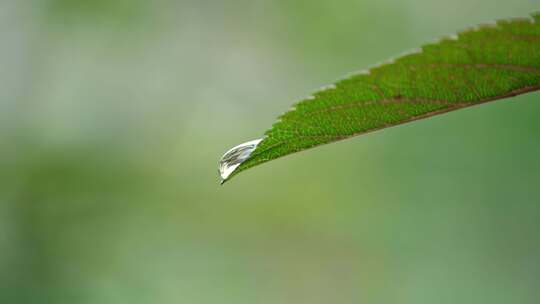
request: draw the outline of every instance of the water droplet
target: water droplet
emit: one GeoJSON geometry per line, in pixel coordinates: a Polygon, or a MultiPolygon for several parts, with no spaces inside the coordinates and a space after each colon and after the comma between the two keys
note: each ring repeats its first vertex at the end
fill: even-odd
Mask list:
{"type": "Polygon", "coordinates": [[[219,162],[219,173],[221,177],[221,184],[223,184],[234,170],[239,166],[247,159],[256,148],[258,144],[263,140],[261,139],[256,139],[239,145],[232,148],[225,153],[222,157],[219,162]]]}

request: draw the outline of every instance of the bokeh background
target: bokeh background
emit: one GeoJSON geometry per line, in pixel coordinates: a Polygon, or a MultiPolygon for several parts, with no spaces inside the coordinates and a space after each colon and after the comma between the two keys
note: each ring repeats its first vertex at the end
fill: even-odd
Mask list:
{"type": "Polygon", "coordinates": [[[183,303],[187,304],[226,303],[537,303],[540,299],[540,105],[538,92],[463,110],[303,152],[246,171],[220,187],[216,163],[223,152],[236,144],[259,137],[293,102],[355,70],[359,70],[469,26],[502,18],[524,16],[540,8],[540,2],[532,0],[413,0],[275,1],[247,0],[223,1],[185,0],[1,0],[0,9],[0,303],[183,303]]]}

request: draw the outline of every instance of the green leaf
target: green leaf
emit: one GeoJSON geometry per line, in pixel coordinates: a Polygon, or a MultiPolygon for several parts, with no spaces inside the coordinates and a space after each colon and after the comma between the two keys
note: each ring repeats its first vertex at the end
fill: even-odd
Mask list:
{"type": "Polygon", "coordinates": [[[459,109],[540,89],[540,12],[528,18],[499,21],[492,25],[484,25],[464,31],[453,37],[444,38],[439,42],[423,46],[421,50],[401,57],[393,61],[349,77],[319,91],[298,103],[286,113],[266,132],[263,140],[240,159],[226,179],[244,170],[271,160],[316,146],[459,109]]]}

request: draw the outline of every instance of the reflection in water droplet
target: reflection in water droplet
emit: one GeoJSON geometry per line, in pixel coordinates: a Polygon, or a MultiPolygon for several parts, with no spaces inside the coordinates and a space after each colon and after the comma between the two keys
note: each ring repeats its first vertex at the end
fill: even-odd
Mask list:
{"type": "Polygon", "coordinates": [[[234,147],[226,152],[222,157],[219,162],[219,173],[221,177],[221,184],[223,184],[234,170],[242,163],[247,159],[256,148],[258,144],[263,140],[261,139],[257,139],[239,145],[234,147]]]}

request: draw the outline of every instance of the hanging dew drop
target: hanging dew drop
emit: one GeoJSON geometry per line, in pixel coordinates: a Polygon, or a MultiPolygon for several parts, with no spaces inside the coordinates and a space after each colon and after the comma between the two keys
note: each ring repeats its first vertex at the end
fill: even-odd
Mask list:
{"type": "Polygon", "coordinates": [[[255,150],[257,146],[263,139],[256,139],[239,145],[232,148],[225,153],[221,158],[219,162],[219,172],[221,179],[221,184],[223,184],[227,179],[236,169],[239,166],[246,160],[250,157],[251,153],[255,150]]]}

